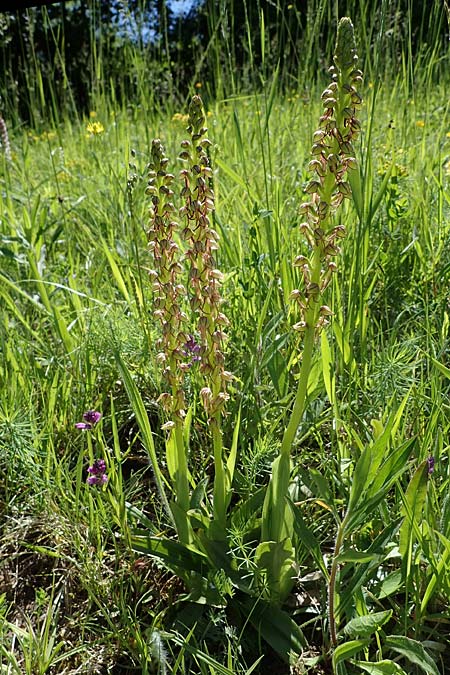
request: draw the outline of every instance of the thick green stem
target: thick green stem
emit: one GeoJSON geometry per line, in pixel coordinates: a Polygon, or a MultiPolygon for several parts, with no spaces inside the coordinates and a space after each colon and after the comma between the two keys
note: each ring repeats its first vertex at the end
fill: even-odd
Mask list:
{"type": "MultiPolygon", "coordinates": [[[[311,370],[319,303],[316,301],[312,300],[305,315],[306,328],[304,334],[302,360],[297,391],[291,415],[283,437],[281,448],[281,454],[289,456],[294,438],[303,415],[310,372],[311,370]]],[[[311,275],[311,283],[319,284],[320,278],[321,264],[320,249],[316,247],[313,257],[311,275]]]]}
{"type": "Polygon", "coordinates": [[[222,526],[225,532],[226,516],[226,495],[225,474],[223,462],[223,451],[222,434],[220,424],[220,413],[216,414],[211,423],[213,445],[215,473],[214,482],[214,518],[222,526]]]}
{"type": "Polygon", "coordinates": [[[189,508],[189,484],[187,462],[183,434],[183,425],[181,420],[177,419],[175,422],[175,426],[172,431],[173,435],[173,441],[175,444],[176,464],[175,483],[176,501],[177,509],[173,514],[177,529],[180,541],[184,543],[190,543],[190,527],[187,512],[189,508]]]}
{"type": "Polygon", "coordinates": [[[177,501],[181,508],[187,511],[189,507],[189,486],[187,464],[187,460],[184,445],[182,422],[177,419],[174,430],[177,454],[178,470],[177,481],[177,501]]]}

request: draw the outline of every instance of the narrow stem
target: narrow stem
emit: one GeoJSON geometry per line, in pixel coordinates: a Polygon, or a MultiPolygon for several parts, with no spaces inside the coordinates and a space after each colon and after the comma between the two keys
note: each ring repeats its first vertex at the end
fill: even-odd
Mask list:
{"type": "MultiPolygon", "coordinates": [[[[303,416],[310,372],[311,371],[317,318],[319,305],[318,301],[311,301],[307,310],[305,318],[306,326],[304,334],[302,360],[297,391],[293,407],[289,421],[284,433],[280,451],[282,455],[289,455],[296,432],[303,416]]],[[[314,251],[311,274],[311,283],[319,284],[320,280],[321,264],[320,250],[317,246],[314,251]]]]}
{"type": "Polygon", "coordinates": [[[177,501],[181,508],[187,511],[189,507],[189,485],[187,473],[187,460],[184,446],[184,442],[182,424],[181,420],[176,420],[174,429],[177,454],[178,474],[176,479],[177,487],[177,501]]]}
{"type": "Polygon", "coordinates": [[[223,450],[222,435],[220,423],[220,412],[214,416],[211,424],[213,445],[215,474],[214,481],[214,517],[225,529],[226,517],[226,496],[225,475],[223,463],[223,450]]]}
{"type": "Polygon", "coordinates": [[[94,457],[93,444],[91,434],[88,430],[87,435],[87,441],[88,451],[89,461],[90,465],[92,465],[94,461],[94,457]]]}

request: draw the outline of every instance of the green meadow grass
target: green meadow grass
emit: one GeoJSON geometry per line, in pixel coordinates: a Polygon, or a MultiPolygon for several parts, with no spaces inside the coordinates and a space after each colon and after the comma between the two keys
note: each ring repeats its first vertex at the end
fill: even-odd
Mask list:
{"type": "MultiPolygon", "coordinates": [[[[391,51],[364,58],[362,131],[357,149],[360,184],[339,214],[348,234],[327,301],[334,313],[310,378],[307,410],[293,445],[292,496],[311,541],[298,561],[298,583],[285,608],[301,628],[306,642],[289,667],[250,627],[249,616],[237,616],[225,606],[209,607],[182,601],[186,588],[165,566],[131,550],[133,530],[170,535],[172,531],[145,448],[145,438],[120,363],[124,364],[143,401],[163,476],[167,475],[158,395],[165,389],[156,359],[158,330],[152,315],[152,294],[148,271],[153,265],[147,246],[149,198],[145,194],[151,139],[160,137],[177,174],[179,143],[185,136],[187,106],[172,98],[165,107],[123,106],[101,94],[89,114],[40,117],[34,129],[10,123],[11,161],[0,154],[0,503],[2,522],[0,550],[0,644],[2,673],[263,673],[270,669],[275,673],[447,673],[450,660],[450,500],[449,436],[450,126],[447,74],[437,77],[442,56],[425,50],[414,66],[405,51],[401,70],[390,73],[391,51]],[[326,575],[331,566],[337,531],[351,492],[357,459],[388,427],[390,452],[405,448],[405,470],[382,501],[353,529],[340,563],[340,643],[330,661],[326,575]],[[93,458],[106,454],[109,480],[105,490],[86,485],[86,471],[93,458]],[[100,410],[104,417],[91,433],[74,428],[88,409],[100,410]],[[431,454],[435,459],[434,472],[427,476],[423,464],[431,454]],[[349,624],[366,615],[369,626],[349,624]],[[136,174],[134,191],[126,189],[132,173],[136,174]]],[[[216,196],[215,227],[221,237],[217,264],[225,276],[221,291],[230,325],[225,367],[236,375],[223,425],[225,447],[231,446],[238,410],[241,417],[234,491],[238,502],[267,486],[272,462],[277,454],[297,383],[301,350],[290,293],[300,282],[291,261],[307,249],[297,228],[312,140],[321,111],[320,95],[327,78],[319,69],[313,22],[309,24],[308,73],[286,86],[277,70],[264,69],[258,87],[231,82],[231,72],[216,73],[214,91],[203,81],[216,196]]],[[[198,479],[212,474],[206,419],[198,405],[191,425],[190,470],[198,479]]],[[[233,552],[251,570],[252,530],[235,519],[232,532],[233,552]]],[[[366,21],[359,40],[366,45],[379,27],[366,21]]],[[[199,386],[194,376],[189,384],[193,402],[199,386]]]]}

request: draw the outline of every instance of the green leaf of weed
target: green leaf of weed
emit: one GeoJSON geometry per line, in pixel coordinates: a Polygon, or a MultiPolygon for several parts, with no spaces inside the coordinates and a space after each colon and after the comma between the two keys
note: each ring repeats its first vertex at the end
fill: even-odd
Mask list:
{"type": "Polygon", "coordinates": [[[415,538],[414,533],[414,522],[419,523],[426,497],[428,478],[428,464],[425,459],[419,466],[415,472],[407,488],[401,512],[406,517],[400,529],[399,538],[399,547],[401,555],[405,556],[410,546],[415,538]]]}
{"type": "Polygon", "coordinates": [[[337,666],[344,661],[350,658],[357,653],[368,646],[370,640],[366,639],[359,639],[357,640],[352,640],[343,644],[339,645],[335,650],[332,658],[333,670],[335,671],[337,666]]]}
{"type": "Polygon", "coordinates": [[[404,636],[387,636],[384,644],[387,649],[391,649],[403,655],[412,663],[418,666],[428,675],[440,675],[440,674],[435,663],[428,653],[425,650],[422,643],[404,636]]]}
{"type": "Polygon", "coordinates": [[[372,634],[380,629],[392,616],[393,610],[382,611],[363,616],[357,617],[348,622],[344,628],[344,632],[349,638],[363,637],[361,638],[368,637],[372,634]]]}
{"type": "Polygon", "coordinates": [[[358,661],[353,661],[353,664],[360,668],[371,675],[406,675],[405,671],[397,664],[393,661],[389,660],[385,660],[374,663],[372,662],[358,661]]]}

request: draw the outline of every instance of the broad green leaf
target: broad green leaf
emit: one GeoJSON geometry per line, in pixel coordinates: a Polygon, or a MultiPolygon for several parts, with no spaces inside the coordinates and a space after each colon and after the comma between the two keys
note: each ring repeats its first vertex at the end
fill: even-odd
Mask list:
{"type": "Polygon", "coordinates": [[[371,424],[373,429],[373,433],[374,439],[378,439],[381,435],[384,429],[384,426],[381,420],[375,419],[371,419],[371,424]]]}
{"type": "Polygon", "coordinates": [[[392,617],[393,610],[387,610],[385,611],[375,612],[371,614],[357,617],[348,622],[344,628],[344,632],[349,638],[360,637],[368,637],[386,623],[392,617]]]}
{"type": "Polygon", "coordinates": [[[411,448],[415,442],[415,437],[404,442],[386,454],[372,482],[368,490],[368,494],[373,496],[380,490],[389,486],[408,468],[408,459],[411,452],[411,448]]]}
{"type": "Polygon", "coordinates": [[[375,663],[363,661],[352,661],[352,663],[363,670],[371,675],[407,675],[403,669],[399,665],[393,661],[389,660],[383,660],[375,663]]]}
{"type": "Polygon", "coordinates": [[[348,550],[339,554],[336,559],[339,563],[347,562],[362,563],[369,562],[375,558],[379,558],[378,554],[373,553],[366,551],[348,550]]]}
{"type": "Polygon", "coordinates": [[[428,464],[425,459],[419,466],[415,472],[407,488],[401,512],[405,519],[400,529],[399,538],[399,547],[401,555],[405,556],[415,538],[414,531],[413,522],[419,523],[426,497],[428,477],[428,464]]]}
{"type": "Polygon", "coordinates": [[[332,659],[333,669],[335,670],[338,665],[342,662],[349,659],[357,653],[367,647],[369,643],[369,639],[360,639],[356,640],[352,640],[340,645],[334,650],[332,659]]]}
{"type": "Polygon", "coordinates": [[[412,663],[418,666],[428,675],[440,675],[439,671],[434,661],[431,657],[425,650],[422,643],[404,636],[387,636],[385,640],[385,648],[393,650],[403,655],[412,663]]]}
{"type": "Polygon", "coordinates": [[[208,566],[208,561],[206,555],[188,545],[183,544],[178,541],[160,537],[144,535],[134,534],[131,537],[131,543],[132,549],[139,552],[161,560],[173,571],[184,579],[189,578],[190,572],[195,572],[206,577],[208,566]]]}
{"type": "Polygon", "coordinates": [[[372,553],[374,557],[369,563],[360,563],[354,567],[353,575],[350,579],[346,580],[345,594],[340,596],[340,607],[342,614],[348,611],[353,602],[354,594],[371,580],[374,574],[377,576],[378,569],[383,563],[388,551],[387,547],[392,541],[398,530],[401,523],[401,519],[397,519],[388,525],[375,539],[367,550],[368,553],[372,553]]]}
{"type": "Polygon", "coordinates": [[[190,509],[196,510],[200,509],[202,501],[205,499],[206,495],[207,488],[209,481],[209,477],[205,476],[203,479],[199,480],[197,484],[193,490],[191,494],[190,503],[190,509]]]}
{"type": "Polygon", "coordinates": [[[308,648],[308,643],[300,628],[289,615],[274,604],[260,600],[256,601],[247,597],[240,599],[240,605],[245,615],[258,632],[263,638],[285,662],[289,663],[293,656],[298,655],[304,650],[308,648]]]}
{"type": "Polygon", "coordinates": [[[178,472],[179,472],[176,438],[174,433],[169,433],[168,437],[165,444],[166,450],[166,454],[167,468],[171,479],[175,483],[178,472]]]}
{"type": "Polygon", "coordinates": [[[290,507],[286,499],[287,491],[290,479],[290,457],[284,453],[278,456],[272,464],[272,477],[266,492],[263,508],[261,527],[261,541],[281,541],[292,534],[292,515],[290,507]]]}
{"type": "Polygon", "coordinates": [[[259,544],[255,553],[255,562],[258,568],[258,572],[264,574],[264,586],[274,600],[278,601],[285,598],[291,590],[294,582],[295,575],[294,571],[295,551],[292,545],[290,538],[286,538],[284,541],[280,542],[265,541],[259,544]]]}
{"type": "Polygon", "coordinates": [[[142,525],[147,528],[149,532],[152,532],[156,534],[156,527],[155,523],[144,514],[140,509],[133,505],[129,502],[125,502],[126,511],[128,516],[138,521],[142,525]]]}
{"type": "Polygon", "coordinates": [[[376,593],[376,597],[381,600],[399,591],[399,590],[403,585],[403,576],[401,570],[396,570],[388,575],[382,580],[378,593],[376,593]]]}

